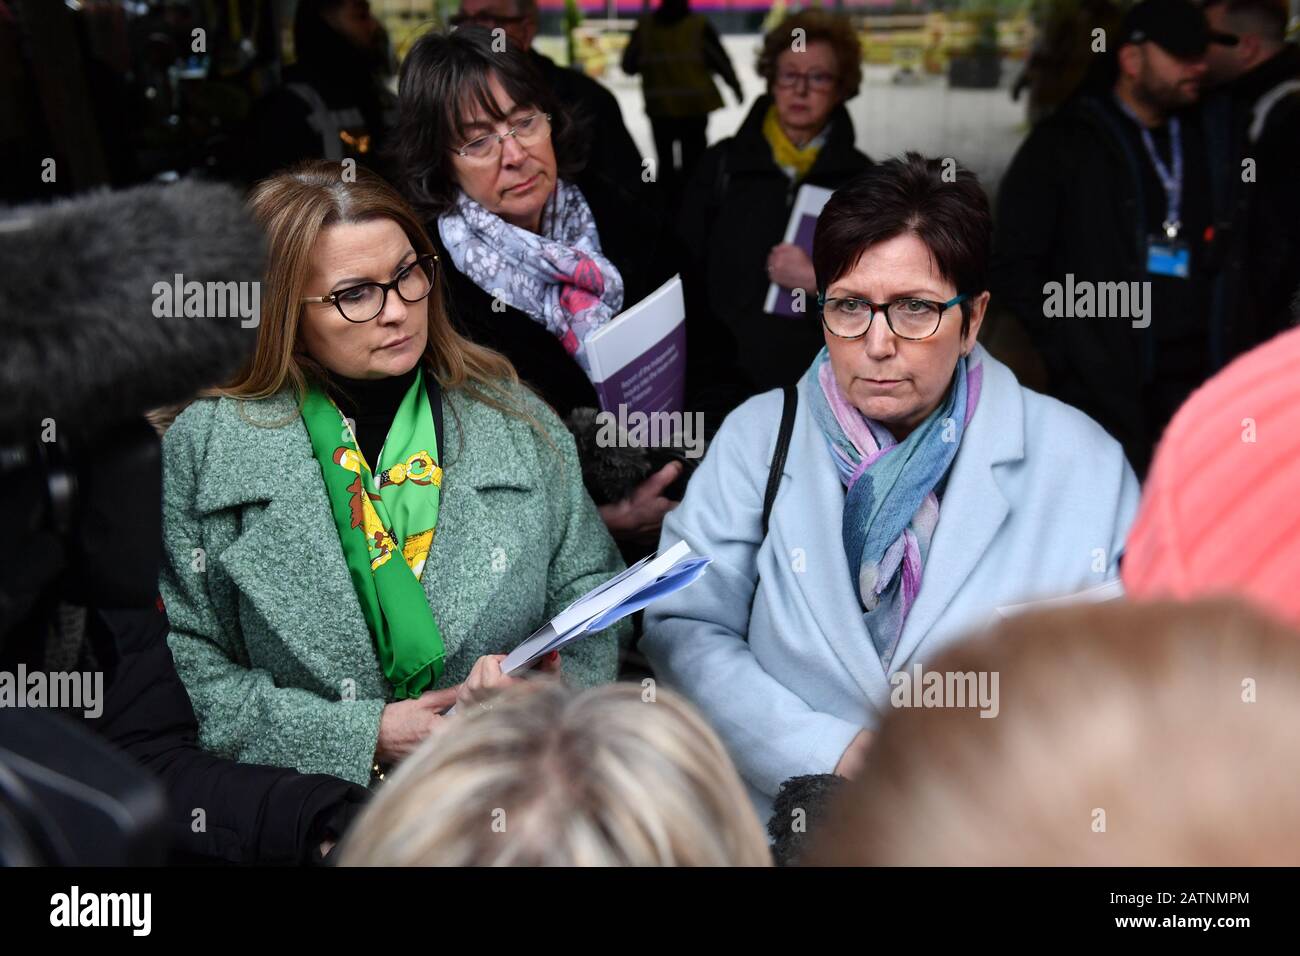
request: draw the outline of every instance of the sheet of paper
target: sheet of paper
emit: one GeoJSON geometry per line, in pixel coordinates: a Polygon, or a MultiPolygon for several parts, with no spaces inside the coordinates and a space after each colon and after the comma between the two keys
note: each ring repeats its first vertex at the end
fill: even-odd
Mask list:
{"type": "Polygon", "coordinates": [[[1010,617],[1027,611],[1121,599],[1125,594],[1121,580],[1117,579],[1076,592],[1051,598],[998,607],[995,611],[1002,617],[1010,617]]]}
{"type": "Polygon", "coordinates": [[[690,558],[691,550],[688,542],[682,541],[661,553],[647,557],[581,597],[523,642],[508,655],[502,666],[507,675],[529,666],[540,657],[585,635],[599,631],[647,605],[654,600],[688,585],[700,576],[711,559],[706,557],[690,558]]]}

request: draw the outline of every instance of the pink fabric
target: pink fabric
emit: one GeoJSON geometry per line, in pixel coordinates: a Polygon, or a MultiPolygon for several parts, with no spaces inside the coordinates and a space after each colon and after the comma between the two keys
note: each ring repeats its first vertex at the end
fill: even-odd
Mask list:
{"type": "Polygon", "coordinates": [[[1300,331],[1292,329],[1236,360],[1192,395],[1174,417],[1159,446],[1121,568],[1125,589],[1131,596],[1187,598],[1222,593],[1246,596],[1284,619],[1300,625],[1300,331]]]}

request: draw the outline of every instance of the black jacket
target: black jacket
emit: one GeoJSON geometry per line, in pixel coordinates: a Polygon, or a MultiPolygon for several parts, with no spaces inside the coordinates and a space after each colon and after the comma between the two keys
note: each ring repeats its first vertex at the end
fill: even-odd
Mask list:
{"type": "Polygon", "coordinates": [[[244,177],[251,182],[304,160],[351,158],[390,179],[395,170],[387,151],[392,129],[396,121],[396,99],[385,84],[386,47],[363,51],[317,16],[308,16],[295,26],[296,63],[284,71],[283,84],[267,93],[256,105],[249,122],[243,166],[244,177]]]}
{"type": "MultiPolygon", "coordinates": [[[[758,99],[735,135],[707,149],[687,186],[678,225],[688,312],[697,328],[691,331],[697,341],[706,334],[702,326],[710,323],[712,339],[703,349],[732,352],[743,379],[737,385],[734,404],[755,393],[796,381],[824,342],[815,307],[803,319],[767,315],[762,309],[769,285],[765,264],[771,248],[782,243],[799,184],[805,183],[836,190],[869,167],[872,160],[855,148],[855,130],[842,104],[832,113],[829,134],[806,178],[794,184],[775,163],[761,127],[772,100],[766,94],[758,99]]],[[[723,355],[713,367],[724,367],[723,355]]]]}
{"type": "Polygon", "coordinates": [[[590,143],[586,167],[635,195],[640,195],[644,187],[642,176],[642,157],[625,125],[617,99],[607,88],[577,70],[561,67],[534,49],[529,51],[529,56],[561,103],[570,110],[576,122],[585,129],[590,143]]]}
{"type": "Polygon", "coordinates": [[[367,789],[328,775],[302,774],[291,769],[239,763],[210,754],[199,746],[196,719],[186,690],[177,673],[167,641],[168,621],[162,609],[96,610],[88,616],[87,629],[97,660],[113,662],[106,677],[103,713],[84,724],[123,750],[157,776],[164,785],[168,802],[166,827],[175,862],[290,864],[319,862],[319,845],[324,838],[337,841],[369,796],[367,789]]]}
{"type": "MultiPolygon", "coordinates": [[[[523,381],[529,385],[564,419],[576,407],[600,407],[595,390],[587,376],[552,333],[522,311],[502,304],[501,311],[494,311],[492,296],[459,271],[443,246],[436,219],[425,225],[437,248],[450,317],[456,329],[471,340],[501,352],[512,362],[523,381]]],[[[655,239],[659,234],[659,221],[652,211],[615,184],[591,170],[578,178],[578,184],[591,209],[601,242],[602,253],[620,270],[624,283],[624,308],[629,307],[648,295],[673,274],[674,269],[655,239]]]]}
{"type": "Polygon", "coordinates": [[[1278,97],[1267,110],[1262,126],[1254,131],[1255,112],[1262,99],[1286,82],[1300,79],[1300,48],[1288,44],[1276,55],[1210,96],[1204,106],[1214,165],[1216,190],[1224,199],[1225,213],[1215,225],[1225,247],[1221,295],[1234,322],[1235,334],[1231,352],[1252,348],[1290,325],[1289,307],[1300,280],[1300,89],[1278,97]],[[1249,175],[1242,166],[1247,158],[1253,162],[1249,175]]]}
{"type": "Polygon", "coordinates": [[[1165,200],[1135,133],[1125,130],[1126,118],[1104,100],[1107,94],[1082,94],[1033,129],[1016,154],[1000,187],[990,281],[994,306],[1011,310],[1024,325],[1047,365],[1050,394],[1088,413],[1119,440],[1135,470],[1143,475],[1154,444],[1188,385],[1162,389],[1161,368],[1177,350],[1156,345],[1159,338],[1175,328],[1202,353],[1204,374],[1213,368],[1212,354],[1221,353],[1225,317],[1210,306],[1212,282],[1206,273],[1215,258],[1203,241],[1203,230],[1213,212],[1204,147],[1194,116],[1182,116],[1188,173],[1183,206],[1206,210],[1203,224],[1188,223],[1183,235],[1192,245],[1192,280],[1156,279],[1147,273],[1147,242],[1153,220],[1159,223],[1165,200]],[[1065,283],[1068,274],[1078,283],[1153,282],[1148,329],[1135,329],[1129,317],[1067,318],[1045,316],[1046,283],[1065,283]],[[1193,296],[1162,284],[1187,280],[1193,296]],[[1199,309],[1181,308],[1190,299],[1199,309]],[[1179,296],[1177,309],[1170,306],[1173,296],[1179,296]]]}

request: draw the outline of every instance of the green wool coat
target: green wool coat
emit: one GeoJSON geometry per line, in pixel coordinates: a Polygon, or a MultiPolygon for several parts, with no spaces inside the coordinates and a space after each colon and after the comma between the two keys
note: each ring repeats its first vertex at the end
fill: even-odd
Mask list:
{"type": "MultiPolygon", "coordinates": [[[[381,712],[392,697],[346,566],[320,470],[291,391],[263,400],[202,399],[187,408],[166,433],[163,444],[165,558],[159,585],[171,625],[170,647],[197,714],[202,746],[222,756],[369,782],[381,712]]],[[[445,392],[440,512],[422,583],[445,642],[446,659],[439,688],[462,682],[481,655],[506,653],[576,598],[622,569],[623,564],[582,483],[573,438],[546,405],[521,388],[514,399],[539,421],[553,448],[529,425],[456,391],[445,392]]],[[[576,685],[587,686],[616,679],[618,644],[628,639],[631,623],[625,621],[562,652],[563,674],[576,685]]]]}

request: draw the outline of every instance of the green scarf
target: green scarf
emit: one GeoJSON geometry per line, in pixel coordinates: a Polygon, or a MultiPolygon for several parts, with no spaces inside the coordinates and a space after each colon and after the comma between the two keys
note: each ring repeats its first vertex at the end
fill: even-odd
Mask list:
{"type": "Polygon", "coordinates": [[[360,451],[349,423],[332,400],[313,384],[304,399],[302,413],[324,480],[346,561],[364,615],[379,652],[380,661],[397,699],[418,697],[438,680],[443,671],[444,643],[420,581],[438,517],[442,470],[438,465],[437,437],[421,370],[397,410],[380,453],[378,483],[360,451]]]}

